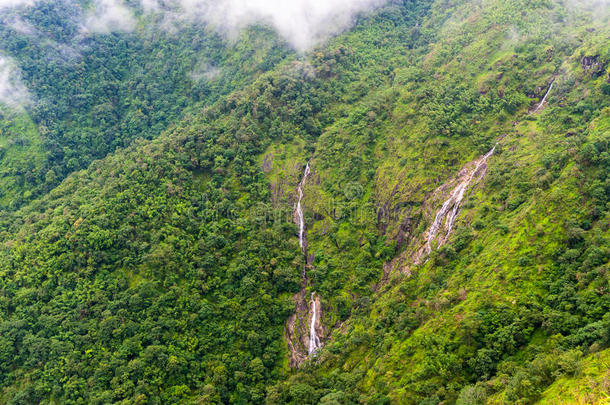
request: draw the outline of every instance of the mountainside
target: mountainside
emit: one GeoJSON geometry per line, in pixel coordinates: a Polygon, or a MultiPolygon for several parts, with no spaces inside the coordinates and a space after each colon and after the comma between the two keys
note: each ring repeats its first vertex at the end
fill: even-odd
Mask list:
{"type": "Polygon", "coordinates": [[[607,2],[544,0],[451,0],[391,1],[357,17],[352,27],[310,49],[297,49],[268,26],[254,25],[234,34],[218,33],[208,21],[188,21],[167,29],[167,12],[149,13],[133,2],[135,29],[84,33],[78,22],[92,4],[60,0],[0,10],[0,328],[0,403],[12,404],[215,404],[219,403],[314,404],[605,404],[610,400],[610,151],[610,6],[607,2]],[[5,71],[19,78],[6,86],[5,71]]]}
{"type": "Polygon", "coordinates": [[[261,27],[250,29],[232,43],[227,43],[220,36],[201,24],[189,23],[176,32],[159,29],[152,16],[133,32],[95,33],[87,35],[79,31],[77,5],[63,0],[39,4],[18,14],[0,11],[0,62],[7,59],[3,54],[9,55],[13,64],[18,64],[20,78],[29,91],[7,91],[8,99],[17,99],[31,108],[3,111],[0,131],[1,143],[0,155],[2,170],[0,208],[12,210],[49,191],[70,173],[87,167],[92,161],[129,145],[136,139],[150,139],[157,136],[178,120],[186,112],[202,103],[211,104],[221,96],[249,83],[261,73],[271,68],[286,56],[287,51],[269,30],[261,27]]]}

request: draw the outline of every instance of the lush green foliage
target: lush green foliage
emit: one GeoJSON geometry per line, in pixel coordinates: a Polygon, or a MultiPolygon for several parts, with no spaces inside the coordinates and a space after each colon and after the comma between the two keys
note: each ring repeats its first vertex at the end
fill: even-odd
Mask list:
{"type": "MultiPolygon", "coordinates": [[[[250,37],[232,45],[190,26],[178,35],[152,31],[153,21],[144,21],[136,33],[95,36],[75,60],[44,66],[47,53],[36,40],[0,27],[0,40],[23,65],[24,79],[43,103],[3,117],[0,128],[0,155],[5,206],[20,209],[0,211],[0,382],[2,403],[157,403],[430,404],[531,403],[564,395],[560,388],[577,386],[582,370],[601,384],[596,399],[605,395],[600,368],[610,344],[609,248],[610,244],[610,124],[608,24],[555,1],[439,1],[396,1],[309,55],[290,55],[266,29],[252,29],[250,37]],[[292,216],[296,187],[308,158],[313,171],[305,186],[304,202],[312,266],[306,268],[307,291],[316,291],[321,300],[326,345],[316,358],[296,370],[288,368],[283,326],[296,308],[292,296],[301,289],[303,264],[292,216]],[[405,273],[390,265],[424,235],[438,205],[433,191],[498,141],[486,178],[467,196],[451,241],[405,273]],[[215,81],[196,82],[188,73],[210,60],[215,60],[222,73],[215,81]],[[555,79],[545,110],[529,113],[555,79]]],[[[73,29],[62,18],[71,12],[61,2],[26,17],[60,44],[71,40],[73,29]]]]}
{"type": "Polygon", "coordinates": [[[231,45],[217,35],[201,26],[191,24],[174,33],[158,27],[163,22],[147,21],[135,33],[95,34],[83,38],[80,34],[74,16],[76,8],[69,1],[43,2],[22,16],[22,24],[30,24],[25,32],[6,20],[0,27],[0,49],[18,60],[24,82],[32,92],[30,99],[33,104],[28,112],[38,128],[23,133],[17,128],[11,129],[11,114],[6,121],[10,137],[18,139],[25,145],[36,144],[28,150],[39,162],[24,158],[18,159],[9,151],[8,158],[3,160],[5,177],[0,196],[0,208],[17,208],[33,197],[49,191],[71,172],[87,167],[93,161],[129,144],[135,139],[152,139],[181,117],[185,110],[212,103],[220,96],[249,83],[261,73],[270,69],[287,56],[288,51],[270,31],[260,28],[250,29],[241,40],[231,45]]]}

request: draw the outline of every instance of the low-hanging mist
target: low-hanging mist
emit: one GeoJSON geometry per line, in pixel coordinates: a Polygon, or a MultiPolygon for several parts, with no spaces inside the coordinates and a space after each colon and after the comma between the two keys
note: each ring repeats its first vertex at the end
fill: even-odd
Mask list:
{"type": "MultiPolygon", "coordinates": [[[[92,34],[108,34],[114,32],[129,32],[136,29],[138,15],[159,14],[167,24],[162,24],[163,28],[180,26],[184,21],[203,22],[222,34],[230,38],[234,37],[243,29],[252,24],[264,24],[271,27],[293,48],[299,52],[305,52],[351,26],[358,15],[374,9],[387,2],[387,0],[295,0],[287,2],[282,0],[170,0],[162,2],[158,0],[141,0],[137,3],[128,3],[122,0],[93,0],[91,4],[84,8],[71,0],[0,0],[0,21],[6,24],[22,34],[38,37],[47,43],[55,42],[20,17],[22,13],[40,3],[65,2],[74,7],[77,23],[80,27],[77,36],[73,38],[70,44],[57,44],[57,47],[69,48],[77,52],[83,39],[92,34]]],[[[21,83],[18,66],[6,58],[0,60],[0,103],[11,106],[21,105],[28,99],[26,87],[21,83]]]]}
{"type": "Polygon", "coordinates": [[[15,107],[23,105],[28,101],[29,97],[27,89],[23,85],[20,79],[20,73],[11,59],[0,55],[0,104],[4,104],[10,107],[15,107]]]}
{"type": "MultiPolygon", "coordinates": [[[[203,0],[179,0],[183,12],[190,16],[201,19],[222,32],[233,34],[248,25],[258,23],[267,23],[274,27],[281,36],[293,47],[299,51],[305,51],[349,27],[357,15],[383,5],[387,0],[294,0],[289,2],[281,0],[223,0],[219,1],[203,0]]],[[[146,2],[150,5],[150,0],[146,2]]]]}

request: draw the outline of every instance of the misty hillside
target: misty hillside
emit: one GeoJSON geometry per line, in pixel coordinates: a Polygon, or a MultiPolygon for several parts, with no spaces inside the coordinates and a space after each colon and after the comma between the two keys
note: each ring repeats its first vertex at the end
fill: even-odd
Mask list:
{"type": "Polygon", "coordinates": [[[91,0],[0,0],[0,404],[607,404],[610,399],[610,3],[602,0],[277,0],[91,0]]]}

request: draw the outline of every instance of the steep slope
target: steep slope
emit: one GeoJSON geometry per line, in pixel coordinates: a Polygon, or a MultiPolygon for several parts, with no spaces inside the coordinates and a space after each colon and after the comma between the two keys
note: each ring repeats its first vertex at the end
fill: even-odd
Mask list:
{"type": "Polygon", "coordinates": [[[606,350],[592,354],[583,359],[581,363],[577,365],[576,376],[565,376],[559,379],[548,388],[543,394],[541,399],[538,403],[543,404],[574,403],[603,403],[609,399],[610,365],[610,350],[606,350]]]}
{"type": "Polygon", "coordinates": [[[141,16],[137,29],[132,32],[84,33],[79,21],[85,12],[77,2],[66,0],[51,0],[37,3],[30,7],[0,13],[0,57],[10,58],[19,68],[20,78],[28,92],[26,109],[16,110],[0,105],[0,120],[8,129],[3,131],[5,137],[28,146],[29,155],[36,159],[28,159],[9,147],[0,159],[4,171],[0,184],[0,209],[15,209],[33,198],[49,191],[70,173],[87,167],[91,162],[130,144],[136,139],[153,139],[178,120],[186,111],[213,103],[221,96],[250,83],[262,73],[271,69],[289,55],[294,54],[267,28],[260,27],[248,29],[241,38],[229,41],[204,25],[192,22],[182,24],[180,30],[167,30],[161,17],[141,16]],[[10,125],[15,119],[33,121],[37,126],[24,133],[10,125]]]}
{"type": "Polygon", "coordinates": [[[0,306],[2,402],[11,403],[362,403],[527,403],[553,399],[586,378],[601,380],[595,399],[603,400],[606,389],[597,370],[580,376],[577,365],[584,356],[586,370],[602,367],[610,333],[608,281],[610,89],[609,20],[573,5],[549,1],[448,1],[392,3],[310,55],[285,61],[246,87],[221,98],[211,107],[192,109],[155,141],[141,141],[67,177],[59,187],[15,212],[0,213],[0,306]],[[321,349],[306,353],[310,332],[314,296],[321,349]],[[301,202],[307,255],[302,253],[294,209],[301,202]],[[451,223],[439,221],[442,238],[429,238],[439,211],[451,214],[451,223]],[[294,315],[303,324],[287,331],[294,315]],[[310,174],[303,183],[303,171],[309,161],[310,174]]]}
{"type": "Polygon", "coordinates": [[[321,258],[314,266],[322,285],[329,285],[335,274],[352,275],[327,290],[325,310],[336,314],[344,298],[335,292],[354,279],[347,291],[360,294],[344,324],[330,314],[324,321],[337,328],[316,366],[297,374],[272,394],[278,403],[326,402],[459,403],[532,403],[558,375],[572,375],[581,356],[608,346],[608,245],[608,149],[609,124],[607,19],[598,21],[552,3],[499,2],[482,8],[464,2],[465,18],[446,25],[428,54],[408,70],[415,71],[401,88],[406,94],[401,99],[372,95],[359,111],[366,119],[349,119],[321,136],[311,166],[320,178],[320,188],[305,193],[314,196],[309,207],[314,212],[309,239],[321,258]],[[450,242],[423,259],[416,248],[427,242],[428,231],[452,188],[452,180],[466,163],[484,154],[498,141],[497,153],[487,159],[488,177],[467,193],[450,242]],[[382,266],[362,257],[370,245],[365,237],[377,229],[397,243],[397,258],[382,266]],[[384,270],[385,277],[372,296],[362,281],[368,272],[373,280],[384,270]],[[359,190],[357,202],[352,194],[336,189],[342,184],[359,190]],[[347,208],[348,216],[332,213],[347,208]],[[554,87],[542,103],[552,82],[554,87]]]}
{"type": "MultiPolygon", "coordinates": [[[[86,171],[70,177],[45,198],[6,218],[2,236],[3,346],[3,403],[30,403],[44,400],[61,403],[174,402],[195,396],[226,402],[261,401],[265,384],[283,360],[282,326],[291,309],[291,301],[281,293],[298,287],[298,274],[294,265],[297,242],[291,238],[294,227],[267,223],[263,214],[249,213],[252,201],[265,201],[268,191],[256,170],[247,162],[265,140],[258,122],[241,124],[252,104],[245,102],[229,108],[230,101],[198,118],[191,117],[157,142],[139,145],[95,165],[86,171]],[[224,107],[235,114],[231,120],[221,113],[217,119],[212,116],[224,107]],[[229,164],[229,159],[242,162],[229,164]]],[[[249,100],[251,93],[244,93],[242,99],[249,100]]]]}
{"type": "MultiPolygon", "coordinates": [[[[282,338],[284,323],[294,309],[291,297],[299,289],[302,264],[295,225],[291,223],[292,209],[274,210],[264,204],[273,198],[257,159],[273,139],[314,139],[330,116],[321,106],[334,104],[355,79],[337,73],[355,71],[353,66],[365,60],[369,69],[377,69],[378,59],[368,58],[368,47],[358,56],[340,47],[320,53],[310,62],[287,63],[272,74],[262,76],[253,85],[218,102],[214,107],[194,112],[155,142],[141,142],[70,177],[46,196],[13,213],[2,213],[1,255],[3,355],[2,366],[3,403],[51,402],[56,403],[160,402],[201,401],[232,403],[263,402],[267,384],[278,379],[287,356],[282,338]]],[[[376,23],[364,26],[362,36],[378,29],[376,23]]]]}

